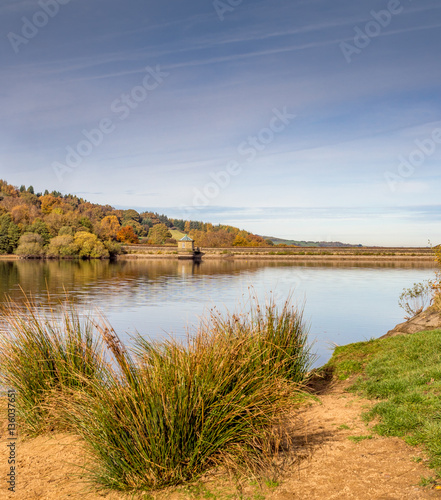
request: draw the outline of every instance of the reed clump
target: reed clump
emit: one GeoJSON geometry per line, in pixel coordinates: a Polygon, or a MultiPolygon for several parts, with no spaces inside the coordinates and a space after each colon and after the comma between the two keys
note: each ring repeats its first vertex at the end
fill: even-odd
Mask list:
{"type": "Polygon", "coordinates": [[[251,296],[249,302],[241,313],[223,314],[216,308],[212,309],[207,317],[202,319],[196,338],[208,338],[221,332],[228,338],[246,338],[253,346],[257,354],[255,370],[262,370],[268,376],[279,376],[292,382],[300,383],[304,382],[313,360],[310,350],[307,343],[308,329],[303,318],[303,310],[293,305],[290,295],[280,309],[272,298],[261,306],[257,298],[251,296]]]}
{"type": "MultiPolygon", "coordinates": [[[[248,312],[236,314],[221,314],[215,308],[201,323],[198,329],[183,342],[170,338],[157,343],[136,335],[130,349],[124,346],[110,326],[102,323],[96,326],[103,341],[114,360],[113,367],[105,370],[105,376],[82,377],[83,385],[71,385],[58,395],[58,405],[64,408],[63,417],[66,427],[82,437],[87,445],[91,465],[86,469],[89,479],[99,487],[122,490],[150,490],[178,484],[196,478],[214,466],[223,464],[229,468],[259,471],[269,463],[276,446],[275,432],[282,420],[292,409],[307,374],[312,358],[306,343],[306,329],[300,313],[288,300],[280,312],[272,301],[261,309],[256,300],[248,312]]],[[[95,358],[100,364],[101,356],[95,358]]]]}
{"type": "Polygon", "coordinates": [[[0,310],[0,318],[5,330],[0,336],[0,384],[13,388],[18,392],[17,409],[21,430],[30,435],[36,435],[46,430],[65,426],[57,417],[58,412],[54,412],[53,399],[67,390],[90,387],[91,380],[104,380],[106,375],[106,363],[104,359],[104,343],[94,332],[94,321],[87,315],[82,316],[71,302],[66,301],[60,309],[43,312],[32,299],[26,297],[20,305],[9,300],[0,310]]]}

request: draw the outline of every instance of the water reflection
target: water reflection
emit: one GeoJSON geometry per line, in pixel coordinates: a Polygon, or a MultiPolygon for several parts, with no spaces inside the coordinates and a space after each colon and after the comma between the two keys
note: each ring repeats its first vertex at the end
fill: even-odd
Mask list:
{"type": "MultiPolygon", "coordinates": [[[[0,261],[0,292],[2,300],[6,294],[18,300],[23,296],[20,288],[44,301],[48,291],[52,297],[64,296],[67,290],[74,300],[80,300],[84,294],[91,295],[103,293],[120,296],[122,292],[138,291],[146,282],[151,286],[172,280],[179,284],[190,278],[202,281],[207,277],[218,278],[246,273],[250,274],[258,272],[263,269],[308,269],[313,268],[332,269],[433,269],[433,264],[425,262],[395,262],[361,263],[349,264],[337,261],[327,262],[299,262],[294,264],[281,262],[217,260],[207,261],[199,264],[189,261],[167,260],[141,260],[113,261],[34,261],[30,260],[8,261],[0,261]]],[[[186,297],[189,290],[185,290],[186,297]]]]}
{"type": "Polygon", "coordinates": [[[296,263],[269,261],[219,260],[211,261],[207,260],[198,265],[190,261],[159,260],[131,260],[114,262],[100,261],[0,261],[0,301],[9,296],[19,301],[23,298],[22,290],[33,295],[43,308],[48,306],[48,292],[52,299],[63,298],[66,294],[82,307],[96,307],[102,311],[121,335],[137,331],[148,336],[159,337],[166,332],[184,336],[186,325],[195,323],[206,308],[214,305],[234,309],[239,299],[247,296],[250,285],[262,300],[270,291],[275,292],[279,302],[283,302],[292,289],[300,302],[306,297],[305,316],[311,323],[311,338],[319,339],[316,348],[320,357],[318,364],[326,361],[330,352],[328,348],[332,343],[341,344],[380,336],[402,319],[403,315],[397,304],[398,297],[402,289],[433,275],[432,263],[386,261],[375,263],[358,263],[306,261],[296,263]]]}

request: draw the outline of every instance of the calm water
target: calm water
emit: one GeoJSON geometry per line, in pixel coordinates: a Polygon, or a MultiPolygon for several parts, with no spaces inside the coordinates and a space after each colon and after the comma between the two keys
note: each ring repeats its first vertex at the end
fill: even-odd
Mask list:
{"type": "Polygon", "coordinates": [[[21,289],[33,295],[43,307],[47,306],[47,290],[52,297],[63,297],[67,293],[83,308],[97,308],[105,314],[117,332],[127,340],[130,333],[137,332],[155,338],[168,334],[184,335],[187,326],[194,325],[207,308],[214,306],[234,310],[238,301],[248,296],[250,286],[262,301],[272,292],[278,303],[282,304],[290,291],[294,291],[294,300],[305,305],[304,316],[310,327],[310,338],[318,357],[316,366],[325,363],[330,356],[333,344],[344,344],[381,336],[403,319],[404,311],[398,307],[398,297],[404,288],[433,276],[434,270],[430,265],[409,264],[405,267],[398,264],[386,263],[375,265],[354,265],[308,263],[297,265],[269,262],[204,262],[198,266],[190,262],[141,260],[112,263],[99,261],[79,262],[0,261],[0,302],[8,295],[17,300],[23,299],[21,289]]]}

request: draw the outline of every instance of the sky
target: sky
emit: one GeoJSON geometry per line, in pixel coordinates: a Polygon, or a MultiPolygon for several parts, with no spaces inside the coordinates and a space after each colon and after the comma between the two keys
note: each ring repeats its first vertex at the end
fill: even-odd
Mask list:
{"type": "Polygon", "coordinates": [[[75,194],[90,201],[125,208],[157,211],[171,217],[234,225],[262,235],[301,240],[336,241],[365,245],[424,246],[441,242],[440,168],[441,148],[440,81],[441,3],[437,0],[374,0],[365,2],[350,0],[93,0],[0,0],[0,177],[15,185],[33,185],[36,191],[53,190],[75,194]]]}

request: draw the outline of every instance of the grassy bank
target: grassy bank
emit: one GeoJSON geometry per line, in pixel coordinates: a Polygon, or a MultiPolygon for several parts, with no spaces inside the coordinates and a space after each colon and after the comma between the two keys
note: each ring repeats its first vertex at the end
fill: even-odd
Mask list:
{"type": "Polygon", "coordinates": [[[184,343],[171,339],[160,342],[151,342],[139,336],[133,339],[133,347],[124,346],[110,326],[91,317],[83,317],[68,303],[62,315],[46,316],[41,314],[35,304],[27,302],[24,307],[10,304],[2,311],[2,320],[7,323],[10,334],[0,337],[0,384],[17,390],[17,411],[20,429],[33,436],[63,429],[81,437],[87,446],[90,458],[83,474],[98,488],[129,491],[157,489],[195,479],[211,468],[220,465],[234,472],[251,472],[262,476],[269,467],[281,442],[281,421],[297,402],[312,360],[306,342],[307,332],[300,313],[288,300],[281,310],[272,302],[262,306],[253,300],[243,312],[220,314],[215,308],[184,343]]]}
{"type": "Polygon", "coordinates": [[[430,467],[434,470],[433,482],[441,477],[441,330],[413,334],[352,344],[336,348],[332,358],[321,370],[325,373],[331,373],[339,379],[356,378],[350,390],[375,401],[374,406],[364,414],[364,420],[375,423],[373,429],[382,436],[395,436],[404,438],[408,444],[422,446],[428,454],[430,467]]]}

